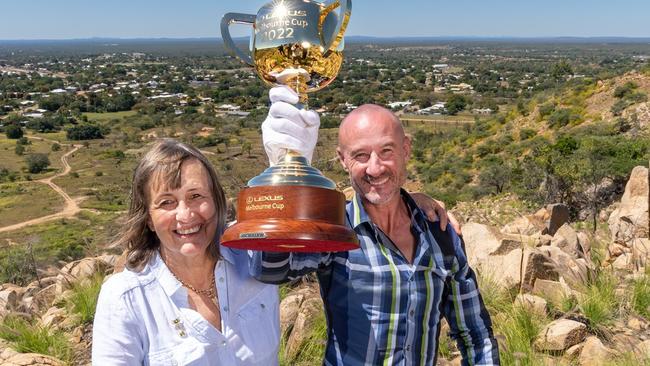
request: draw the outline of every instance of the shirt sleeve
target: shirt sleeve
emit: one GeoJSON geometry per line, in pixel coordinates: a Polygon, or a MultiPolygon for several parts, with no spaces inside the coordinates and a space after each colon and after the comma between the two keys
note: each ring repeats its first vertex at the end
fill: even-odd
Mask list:
{"type": "Polygon", "coordinates": [[[92,360],[92,365],[143,365],[144,359],[144,352],[139,330],[134,314],[128,307],[123,295],[113,290],[109,281],[103,285],[99,296],[93,325],[92,360]]]}
{"type": "Polygon", "coordinates": [[[460,239],[453,232],[455,252],[451,275],[448,279],[447,287],[448,297],[443,310],[450,326],[450,336],[455,339],[463,358],[463,365],[500,365],[497,341],[493,334],[490,316],[486,309],[479,291],[475,273],[469,266],[463,251],[460,239]]]}
{"type": "Polygon", "coordinates": [[[330,264],[332,259],[332,253],[297,253],[249,251],[250,269],[250,274],[256,279],[264,283],[277,284],[285,283],[315,271],[330,264]]]}

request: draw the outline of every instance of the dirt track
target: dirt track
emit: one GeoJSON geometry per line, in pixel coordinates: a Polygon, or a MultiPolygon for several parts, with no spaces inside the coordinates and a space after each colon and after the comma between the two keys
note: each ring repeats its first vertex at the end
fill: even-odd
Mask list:
{"type": "MultiPolygon", "coordinates": [[[[51,177],[38,180],[36,182],[48,185],[64,199],[65,203],[64,208],[59,212],[49,215],[25,221],[15,224],[3,227],[0,227],[0,233],[20,229],[29,226],[43,223],[61,218],[73,217],[82,210],[78,205],[76,201],[71,198],[64,190],[53,182],[53,179],[69,174],[71,168],[67,160],[68,157],[79,149],[81,145],[72,145],[73,148],[62,156],[61,160],[63,167],[63,171],[51,177]]],[[[40,138],[33,138],[36,139],[54,142],[59,142],[52,140],[48,140],[40,138]]]]}

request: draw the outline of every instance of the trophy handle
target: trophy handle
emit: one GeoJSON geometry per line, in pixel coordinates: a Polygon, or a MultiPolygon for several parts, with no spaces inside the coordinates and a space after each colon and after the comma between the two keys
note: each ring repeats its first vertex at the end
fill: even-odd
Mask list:
{"type": "Polygon", "coordinates": [[[255,66],[250,54],[245,53],[235,45],[230,34],[229,26],[234,23],[255,25],[256,16],[254,15],[238,13],[226,13],[221,20],[221,33],[224,45],[227,49],[237,57],[250,66],[255,66]]]}
{"type": "Polygon", "coordinates": [[[338,7],[340,7],[338,21],[336,26],[336,30],[329,39],[325,40],[325,45],[324,47],[325,51],[323,55],[325,57],[329,56],[330,53],[337,48],[342,39],[349,21],[351,10],[351,0],[337,0],[325,7],[321,13],[319,28],[321,28],[321,35],[322,33],[322,26],[325,19],[329,13],[338,7]]]}

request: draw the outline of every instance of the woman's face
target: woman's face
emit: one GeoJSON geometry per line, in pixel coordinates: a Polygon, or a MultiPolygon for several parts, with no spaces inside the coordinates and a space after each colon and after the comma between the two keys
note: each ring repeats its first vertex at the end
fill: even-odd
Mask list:
{"type": "Polygon", "coordinates": [[[215,242],[217,223],[216,210],[208,172],[200,161],[193,159],[189,159],[181,164],[181,184],[179,188],[172,190],[157,182],[151,182],[149,188],[149,226],[157,235],[161,244],[161,250],[167,256],[173,256],[194,257],[200,255],[205,255],[208,247],[215,242]]]}

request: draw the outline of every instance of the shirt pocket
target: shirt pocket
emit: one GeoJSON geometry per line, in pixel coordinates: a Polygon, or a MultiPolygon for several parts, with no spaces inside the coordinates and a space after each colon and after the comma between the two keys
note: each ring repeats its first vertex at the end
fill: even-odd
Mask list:
{"type": "Polygon", "coordinates": [[[272,291],[278,291],[274,288],[267,288],[260,293],[242,307],[237,314],[240,325],[239,331],[242,343],[251,351],[253,360],[261,360],[268,359],[269,354],[277,354],[279,343],[279,316],[278,311],[277,296],[273,296],[272,291]]]}
{"type": "Polygon", "coordinates": [[[205,347],[192,339],[189,339],[179,344],[156,352],[148,353],[149,365],[154,366],[209,366],[209,361],[205,351],[205,347]]]}

